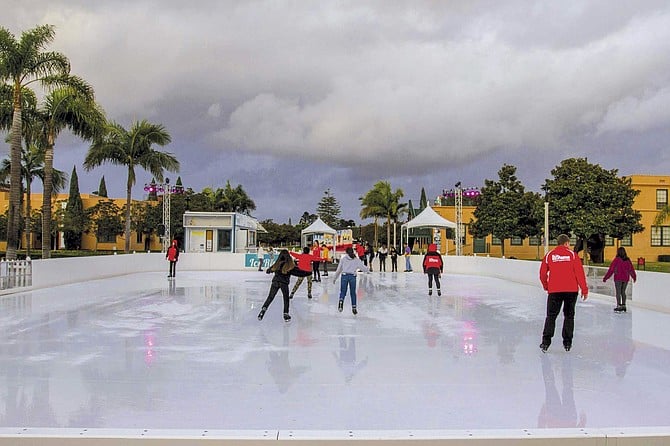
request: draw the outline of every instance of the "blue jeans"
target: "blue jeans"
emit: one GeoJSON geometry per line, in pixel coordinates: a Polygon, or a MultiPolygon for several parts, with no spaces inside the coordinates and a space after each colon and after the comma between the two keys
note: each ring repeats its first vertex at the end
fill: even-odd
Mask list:
{"type": "Polygon", "coordinates": [[[356,274],[342,274],[341,279],[341,283],[339,300],[343,301],[345,298],[347,292],[347,288],[349,288],[351,299],[352,306],[356,306],[356,274]]]}
{"type": "Polygon", "coordinates": [[[406,270],[408,271],[412,271],[411,261],[410,260],[410,256],[406,256],[405,258],[406,262],[406,270]]]}

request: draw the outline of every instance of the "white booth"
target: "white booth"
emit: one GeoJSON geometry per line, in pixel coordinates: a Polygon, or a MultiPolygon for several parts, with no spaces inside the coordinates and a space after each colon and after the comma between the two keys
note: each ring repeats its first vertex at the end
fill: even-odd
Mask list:
{"type": "Polygon", "coordinates": [[[257,236],[260,226],[256,219],[248,215],[232,212],[196,212],[186,211],[183,216],[184,238],[184,252],[221,252],[244,253],[257,250],[257,236]]]}

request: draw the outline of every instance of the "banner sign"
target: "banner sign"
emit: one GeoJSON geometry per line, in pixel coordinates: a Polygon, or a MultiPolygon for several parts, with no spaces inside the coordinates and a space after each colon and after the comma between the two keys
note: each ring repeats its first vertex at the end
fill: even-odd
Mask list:
{"type": "MultiPolygon", "coordinates": [[[[259,264],[259,260],[257,254],[251,253],[245,253],[245,267],[254,268],[258,269],[259,264]]],[[[265,269],[270,266],[270,254],[265,254],[263,258],[263,263],[262,268],[265,269]]]]}

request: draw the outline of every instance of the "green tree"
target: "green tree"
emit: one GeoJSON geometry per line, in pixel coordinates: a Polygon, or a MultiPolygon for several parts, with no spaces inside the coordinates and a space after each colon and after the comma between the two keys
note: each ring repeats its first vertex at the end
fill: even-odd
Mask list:
{"type": "Polygon", "coordinates": [[[632,208],[634,200],[640,191],[632,189],[630,178],[619,178],[617,169],[607,170],[596,164],[589,163],[586,158],[572,158],[565,160],[551,171],[554,179],[547,179],[543,187],[549,203],[549,213],[550,233],[553,238],[561,233],[572,234],[578,238],[575,248],[578,252],[586,247],[592,262],[603,263],[604,240],[606,235],[619,238],[642,231],[641,214],[632,208]]]}
{"type": "Polygon", "coordinates": [[[424,187],[422,187],[421,189],[420,200],[420,204],[419,206],[420,212],[428,206],[428,202],[426,194],[424,187]]]}
{"type": "Polygon", "coordinates": [[[256,206],[254,202],[247,194],[241,185],[237,185],[234,189],[232,186],[229,180],[228,180],[224,189],[217,189],[214,196],[214,200],[216,209],[223,212],[235,212],[247,214],[256,209],[256,206]]]}
{"type": "Polygon", "coordinates": [[[83,234],[86,226],[85,217],[78,181],[78,176],[76,170],[76,166],[74,166],[70,177],[70,186],[69,195],[66,206],[64,216],[63,226],[65,249],[70,250],[77,250],[81,249],[82,234],[83,234]]]}
{"type": "Polygon", "coordinates": [[[153,237],[157,232],[157,229],[163,218],[162,204],[158,203],[153,203],[149,201],[143,202],[133,202],[131,206],[131,229],[136,232],[143,235],[145,242],[144,249],[149,251],[153,237]]]}
{"type": "Polygon", "coordinates": [[[498,171],[499,181],[485,179],[485,185],[482,189],[478,204],[473,213],[475,219],[470,225],[470,231],[476,237],[482,237],[491,234],[501,240],[501,250],[503,257],[505,253],[505,241],[514,236],[525,238],[529,235],[529,231],[534,231],[532,221],[527,220],[533,215],[537,215],[537,211],[533,212],[527,207],[533,205],[533,201],[526,195],[524,185],[516,178],[516,167],[506,164],[498,171]]]}
{"type": "Polygon", "coordinates": [[[298,224],[298,225],[303,227],[303,228],[308,226],[315,221],[319,217],[315,214],[310,214],[309,212],[305,211],[302,215],[298,224]]]}
{"type": "Polygon", "coordinates": [[[37,111],[37,115],[44,133],[45,143],[44,191],[42,209],[43,222],[42,229],[42,259],[50,258],[51,242],[51,234],[52,190],[54,186],[53,170],[54,149],[56,139],[63,130],[67,129],[74,134],[85,140],[89,140],[102,131],[105,121],[105,115],[95,101],[92,87],[80,78],[75,76],[68,76],[63,79],[63,85],[51,91],[37,111]]]}
{"type": "MultiPolygon", "coordinates": [[[[68,59],[62,53],[43,51],[54,40],[55,34],[53,25],[42,25],[22,33],[20,40],[4,27],[0,27],[0,81],[9,83],[12,90],[12,121],[10,133],[10,159],[11,163],[9,209],[7,227],[7,248],[6,257],[11,260],[16,259],[16,251],[18,247],[18,220],[16,215],[20,213],[21,183],[21,145],[23,122],[23,94],[29,85],[37,82],[47,87],[60,85],[69,74],[70,66],[68,59]]],[[[48,190],[44,196],[50,195],[48,190]]]]}
{"type": "MultiPolygon", "coordinates": [[[[37,225],[33,224],[31,200],[32,190],[32,183],[36,177],[44,182],[44,161],[45,151],[40,145],[41,141],[39,132],[35,132],[33,127],[28,127],[25,138],[27,146],[22,152],[21,165],[22,185],[21,189],[23,194],[23,185],[25,181],[26,210],[24,227],[25,227],[27,242],[27,255],[30,255],[33,243],[31,239],[37,225]]],[[[54,181],[53,195],[59,193],[65,185],[68,176],[60,170],[54,169],[53,177],[54,181]]],[[[11,167],[11,163],[10,159],[4,159],[0,165],[0,182],[5,181],[10,177],[11,167]]]]}
{"type": "Polygon", "coordinates": [[[331,192],[329,187],[324,193],[324,195],[317,205],[316,213],[325,223],[331,227],[336,226],[341,212],[341,207],[336,198],[331,192]]]}
{"type": "Polygon", "coordinates": [[[134,123],[128,131],[117,123],[108,124],[102,137],[97,138],[90,147],[84,162],[84,169],[90,170],[107,162],[127,168],[125,223],[125,253],[130,252],[131,218],[131,208],[132,188],[136,182],[135,167],[140,167],[152,174],[158,181],[162,182],[164,170],[176,173],[179,169],[179,162],[171,153],[161,152],[154,149],[153,145],[164,146],[171,142],[170,136],[162,125],[152,123],[144,120],[134,123]]]}
{"type": "MultiPolygon", "coordinates": [[[[406,203],[400,203],[400,199],[405,195],[401,188],[393,191],[389,181],[378,181],[373,187],[361,200],[362,207],[361,216],[363,218],[371,217],[375,218],[375,246],[377,243],[377,218],[386,218],[386,241],[387,245],[391,245],[391,224],[397,221],[399,215],[405,211],[406,207],[406,203]]],[[[424,197],[426,192],[423,192],[424,197]]]]}
{"type": "Polygon", "coordinates": [[[104,175],[103,175],[100,180],[99,187],[97,193],[98,196],[106,198],[108,197],[108,194],[104,175]]]}
{"type": "Polygon", "coordinates": [[[95,251],[97,251],[97,245],[100,240],[110,240],[114,239],[118,236],[124,234],[124,225],[121,208],[115,204],[113,200],[100,200],[96,205],[86,209],[86,217],[85,219],[87,223],[86,232],[94,234],[96,240],[95,251]]]}

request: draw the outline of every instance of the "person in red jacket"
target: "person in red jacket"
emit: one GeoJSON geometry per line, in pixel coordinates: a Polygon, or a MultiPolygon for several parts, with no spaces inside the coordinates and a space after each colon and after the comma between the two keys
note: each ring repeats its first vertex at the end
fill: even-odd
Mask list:
{"type": "Polygon", "coordinates": [[[616,293],[617,307],[613,309],[616,312],[626,312],[626,289],[630,278],[632,278],[634,283],[636,280],[636,273],[632,263],[626,252],[625,247],[618,247],[616,256],[610,265],[608,270],[603,278],[603,282],[605,282],[614,274],[614,280],[616,293]]]}
{"type": "Polygon", "coordinates": [[[428,287],[429,289],[428,293],[430,297],[432,294],[432,290],[433,278],[435,281],[438,296],[441,296],[440,281],[440,276],[443,271],[443,261],[441,256],[437,251],[437,244],[430,244],[423,260],[423,268],[424,274],[428,274],[428,287]]]}
{"type": "Polygon", "coordinates": [[[178,260],[179,255],[178,244],[177,240],[173,240],[171,246],[167,250],[166,254],[166,258],[169,262],[169,273],[168,278],[172,278],[176,277],[176,264],[178,260]]]}
{"type": "Polygon", "coordinates": [[[573,339],[575,307],[580,288],[583,300],[588,299],[588,288],[583,267],[580,259],[576,253],[569,248],[570,238],[564,234],[560,234],[557,239],[557,247],[551,251],[543,258],[540,269],[540,280],[544,289],[548,292],[546,316],[540,348],[544,352],[548,351],[555,329],[556,319],[563,306],[564,319],[562,332],[563,344],[566,351],[570,351],[573,339]]]}
{"type": "MultiPolygon", "coordinates": [[[[310,274],[306,276],[308,287],[308,298],[312,300],[312,287],[313,279],[312,274],[313,270],[312,263],[314,260],[309,247],[304,247],[302,254],[290,252],[290,255],[297,261],[297,265],[300,270],[310,274]]],[[[293,298],[295,293],[306,277],[298,277],[290,294],[290,299],[293,298]]]]}

